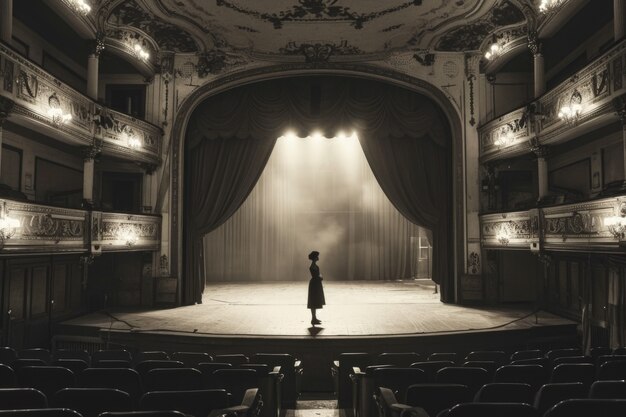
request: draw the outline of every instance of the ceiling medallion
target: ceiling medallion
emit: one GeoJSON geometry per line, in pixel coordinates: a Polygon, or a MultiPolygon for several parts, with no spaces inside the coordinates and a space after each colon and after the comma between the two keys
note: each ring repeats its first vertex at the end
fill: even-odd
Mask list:
{"type": "Polygon", "coordinates": [[[235,0],[216,0],[217,6],[229,8],[239,13],[272,23],[274,29],[282,29],[284,22],[322,22],[326,21],[337,22],[348,22],[356,29],[362,29],[365,23],[389,14],[403,10],[412,6],[421,6],[423,0],[413,0],[405,1],[396,6],[370,13],[358,13],[353,11],[348,7],[335,5],[339,0],[298,0],[299,4],[294,6],[289,10],[281,11],[277,13],[267,13],[256,10],[250,9],[237,5],[235,0]]]}

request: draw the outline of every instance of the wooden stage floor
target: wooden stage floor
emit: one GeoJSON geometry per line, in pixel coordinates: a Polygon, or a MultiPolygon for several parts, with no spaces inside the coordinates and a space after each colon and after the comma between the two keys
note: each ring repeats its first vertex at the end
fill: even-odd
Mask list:
{"type": "Polygon", "coordinates": [[[171,333],[216,336],[311,338],[338,338],[440,334],[493,330],[521,330],[550,326],[571,325],[573,322],[545,312],[532,315],[533,305],[519,305],[508,307],[473,307],[441,304],[430,280],[384,282],[378,281],[324,282],[327,305],[317,314],[323,323],[313,328],[310,324],[310,313],[306,308],[307,282],[237,283],[212,284],[206,287],[202,304],[168,309],[131,309],[117,308],[90,314],[64,322],[62,326],[119,330],[150,333],[171,333]]]}

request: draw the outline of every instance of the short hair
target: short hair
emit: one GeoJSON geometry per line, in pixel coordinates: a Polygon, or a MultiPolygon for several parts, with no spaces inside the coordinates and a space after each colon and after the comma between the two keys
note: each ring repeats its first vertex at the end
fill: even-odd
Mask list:
{"type": "Polygon", "coordinates": [[[313,251],[308,255],[308,259],[310,260],[314,260],[314,259],[319,257],[319,252],[317,251],[313,251]]]}

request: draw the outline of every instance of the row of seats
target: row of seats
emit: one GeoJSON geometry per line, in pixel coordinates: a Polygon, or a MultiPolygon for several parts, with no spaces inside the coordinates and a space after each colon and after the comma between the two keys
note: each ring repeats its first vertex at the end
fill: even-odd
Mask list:
{"type": "MultiPolygon", "coordinates": [[[[272,402],[277,402],[276,409],[285,408],[294,408],[299,395],[302,370],[301,362],[289,354],[256,354],[249,357],[242,354],[217,355],[212,356],[204,352],[175,352],[170,355],[162,351],[139,352],[132,355],[128,350],[101,350],[90,354],[85,351],[64,350],[60,349],[51,353],[44,349],[29,349],[18,352],[8,347],[0,347],[0,362],[9,366],[19,374],[19,370],[24,367],[51,365],[70,369],[78,378],[86,368],[133,368],[145,380],[150,372],[156,369],[178,369],[193,368],[195,371],[160,371],[144,382],[145,386],[144,391],[163,386],[160,381],[166,381],[164,385],[171,386],[167,374],[174,380],[185,381],[183,386],[198,387],[200,378],[202,379],[201,389],[216,388],[213,378],[215,371],[228,369],[232,372],[221,372],[224,378],[235,370],[248,370],[240,373],[247,380],[253,379],[252,372],[262,381],[258,384],[266,404],[265,409],[269,409],[272,402]]],[[[17,374],[14,378],[18,383],[21,378],[17,374]]],[[[0,372],[0,386],[3,386],[1,370],[0,372]]],[[[90,374],[96,374],[96,371],[90,370],[90,374]]],[[[100,375],[107,374],[101,370],[100,375]]]]}
{"type": "Polygon", "coordinates": [[[513,383],[491,383],[483,385],[475,394],[466,385],[437,383],[433,384],[417,384],[406,387],[400,399],[392,388],[378,387],[374,396],[380,416],[389,417],[399,417],[402,412],[411,408],[422,408],[429,416],[436,416],[458,404],[471,402],[478,403],[502,403],[525,404],[530,405],[538,415],[542,415],[560,402],[569,399],[626,400],[626,381],[595,381],[589,389],[583,383],[551,383],[543,385],[536,393],[529,384],[513,383]]]}
{"type": "Polygon", "coordinates": [[[241,417],[258,417],[261,405],[261,399],[257,389],[247,390],[241,402],[233,406],[229,395],[224,389],[204,390],[184,390],[148,392],[142,395],[138,403],[134,404],[129,394],[120,390],[108,388],[64,388],[49,396],[36,389],[30,388],[2,388],[0,392],[0,409],[9,414],[16,410],[37,409],[44,410],[50,407],[58,409],[67,409],[75,411],[83,417],[97,417],[103,413],[110,412],[127,412],[136,410],[149,411],[169,411],[174,410],[184,414],[196,417],[207,417],[211,413],[217,411],[221,414],[231,414],[241,417]]]}

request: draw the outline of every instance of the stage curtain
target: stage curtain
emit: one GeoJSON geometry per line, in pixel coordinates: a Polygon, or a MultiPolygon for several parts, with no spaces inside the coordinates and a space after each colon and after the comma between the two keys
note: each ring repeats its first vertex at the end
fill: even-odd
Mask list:
{"type": "Polygon", "coordinates": [[[451,206],[433,197],[435,193],[451,194],[450,173],[437,176],[450,165],[439,159],[439,150],[447,152],[445,160],[451,159],[449,125],[434,103],[425,97],[401,88],[377,82],[339,77],[314,77],[283,79],[257,83],[225,92],[207,100],[196,109],[190,118],[186,135],[186,173],[187,185],[185,191],[185,255],[186,275],[184,279],[186,303],[201,301],[202,281],[201,237],[217,227],[241,205],[261,173],[275,139],[290,130],[303,137],[319,129],[326,137],[333,137],[340,131],[356,131],[363,139],[364,149],[373,171],[393,204],[406,216],[420,225],[433,230],[435,243],[433,255],[438,267],[433,266],[433,278],[441,284],[443,301],[450,300],[445,289],[450,270],[443,262],[451,262],[451,251],[447,250],[451,239],[450,232],[451,206]],[[421,166],[420,171],[435,182],[427,186],[413,174],[399,172],[405,170],[415,173],[414,165],[421,166]],[[391,160],[384,162],[374,155],[376,147],[391,160]],[[403,142],[413,157],[398,154],[403,142]],[[394,180],[402,180],[402,186],[391,186],[394,180]],[[395,144],[386,146],[381,143],[387,140],[395,144]],[[404,164],[391,170],[393,163],[404,164]],[[230,145],[231,140],[239,140],[236,145],[230,145]],[[248,158],[243,163],[238,154],[248,158]],[[429,194],[418,195],[426,190],[429,194]]]}
{"type": "Polygon", "coordinates": [[[395,206],[407,219],[433,231],[431,244],[433,248],[432,271],[433,280],[442,286],[442,301],[453,301],[450,261],[452,253],[450,234],[452,228],[450,176],[449,150],[426,137],[419,139],[388,137],[375,137],[364,134],[360,139],[364,151],[372,170],[383,190],[395,206]]]}

